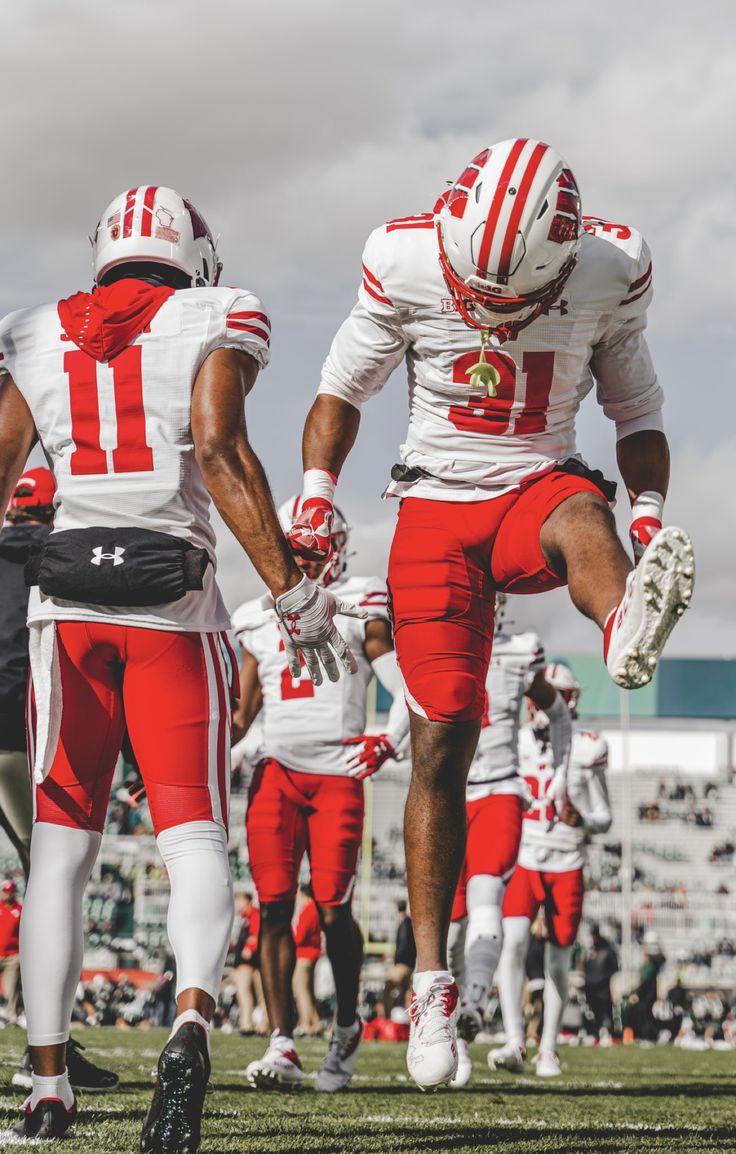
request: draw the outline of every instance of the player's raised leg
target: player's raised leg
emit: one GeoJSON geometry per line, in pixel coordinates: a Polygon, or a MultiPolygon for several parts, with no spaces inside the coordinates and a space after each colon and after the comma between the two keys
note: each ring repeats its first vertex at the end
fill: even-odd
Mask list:
{"type": "Polygon", "coordinates": [[[691,542],[682,528],[662,527],[661,514],[664,498],[653,502],[658,517],[639,517],[636,505],[667,491],[669,462],[666,438],[659,430],[644,430],[618,441],[618,463],[633,502],[632,539],[637,568],[633,566],[617,534],[613,517],[600,495],[579,493],[557,506],[543,525],[540,536],[542,548],[553,569],[567,580],[572,601],[583,614],[593,619],[604,632],[604,654],[611,678],[624,688],[637,688],[649,682],[669,635],[690,602],[694,584],[694,560],[691,542]]]}

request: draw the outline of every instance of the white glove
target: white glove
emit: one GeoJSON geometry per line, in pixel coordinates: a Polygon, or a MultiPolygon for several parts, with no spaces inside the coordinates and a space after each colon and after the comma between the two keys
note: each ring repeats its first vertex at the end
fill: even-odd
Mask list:
{"type": "Polygon", "coordinates": [[[554,805],[556,812],[559,814],[563,809],[567,799],[568,785],[568,767],[566,763],[556,769],[545,795],[545,800],[554,805]]]}
{"type": "Polygon", "coordinates": [[[340,674],[336,657],[348,673],[356,673],[357,664],[349,647],[334,625],[334,617],[338,614],[366,619],[367,611],[337,597],[305,576],[298,584],[275,600],[275,608],[291,674],[295,679],[300,677],[300,652],[314,685],[322,684],[322,665],[329,680],[335,682],[339,680],[340,674]]]}

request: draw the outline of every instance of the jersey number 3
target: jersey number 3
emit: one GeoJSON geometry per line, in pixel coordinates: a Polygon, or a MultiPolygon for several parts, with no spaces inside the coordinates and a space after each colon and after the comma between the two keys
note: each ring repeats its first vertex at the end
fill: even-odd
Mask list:
{"type": "MultiPolygon", "coordinates": [[[[486,358],[500,376],[496,397],[471,397],[466,405],[452,405],[449,410],[449,420],[459,431],[492,435],[501,435],[509,431],[516,394],[517,378],[517,364],[509,354],[497,350],[486,353],[486,358]]],[[[516,414],[512,432],[515,436],[542,432],[546,427],[548,403],[553,381],[554,352],[527,352],[523,354],[521,371],[527,377],[522,406],[516,414]]],[[[479,359],[478,350],[461,355],[455,362],[453,368],[453,383],[467,385],[472,371],[479,359]]]]}
{"type": "MultiPolygon", "coordinates": [[[[117,473],[148,472],[154,469],[152,448],[146,442],[145,412],[143,408],[140,346],[131,345],[118,354],[111,363],[117,432],[117,447],[112,450],[112,472],[117,473]]],[[[69,383],[72,437],[75,447],[71,457],[71,475],[105,474],[109,472],[107,451],[101,447],[101,428],[96,361],[85,352],[76,349],[65,352],[63,364],[69,383]]]]}

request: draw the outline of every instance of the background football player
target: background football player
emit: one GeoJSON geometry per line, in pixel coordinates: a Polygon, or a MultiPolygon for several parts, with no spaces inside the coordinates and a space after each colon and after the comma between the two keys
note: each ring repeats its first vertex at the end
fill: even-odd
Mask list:
{"type": "Polygon", "coordinates": [[[6,515],[7,523],[0,532],[0,824],[16,849],[26,878],[30,863],[30,841],[33,813],[33,806],[27,757],[25,723],[25,702],[29,665],[27,615],[29,591],[24,578],[24,568],[33,547],[42,543],[50,531],[54,513],[54,482],[52,473],[46,468],[28,469],[19,479],[11,497],[6,515]]]}
{"type": "Polygon", "coordinates": [[[220,266],[209,229],[197,211],[174,190],[154,185],[129,189],[104,211],[93,237],[94,291],[12,314],[0,324],[0,516],[38,437],[56,478],[56,520],[39,562],[39,583],[30,598],[32,760],[36,785],[30,873],[21,927],[21,963],[34,1084],[18,1131],[25,1136],[58,1137],[70,1126],[76,1107],[65,1063],[72,1007],[83,953],[82,897],[100,845],[114,768],[125,725],[144,781],[157,841],[172,884],[167,928],[177,964],[177,1018],[159,1063],[157,1085],[142,1136],[143,1151],[196,1149],[209,1066],[209,1030],[232,926],[233,904],[227,853],[230,700],[236,671],[225,633],[230,621],[215,580],[214,534],[209,521],[210,496],[275,597],[289,659],[298,668],[297,642],[316,678],[321,660],[330,676],[338,676],[336,656],[349,665],[348,650],[332,624],[336,602],[299,572],[281,530],[262,468],[246,436],[243,401],[269,357],[270,322],[258,297],[239,289],[216,288],[220,266]]]}
{"type": "MultiPolygon", "coordinates": [[[[357,604],[367,615],[367,620],[339,619],[357,661],[357,675],[317,686],[304,676],[294,678],[286,662],[275,615],[264,611],[261,599],[246,603],[233,616],[234,629],[243,649],[240,702],[235,712],[233,738],[239,741],[261,708],[263,732],[259,762],[250,787],[246,824],[250,866],[261,909],[260,957],[263,986],[273,1035],[265,1055],[247,1067],[248,1081],[257,1088],[297,1088],[304,1078],[293,1040],[294,1020],[292,989],[295,955],[292,921],[300,866],[305,850],[309,857],[312,888],[335,980],[337,1008],[330,1046],[317,1078],[316,1089],[329,1092],[343,1089],[353,1077],[363,1026],[356,1012],[363,947],[361,931],[352,914],[351,899],[363,829],[364,793],[363,782],[397,752],[408,735],[408,715],[394,653],[385,582],[377,579],[345,576],[349,526],[337,509],[331,525],[331,550],[329,564],[300,562],[329,587],[341,604],[357,604]],[[386,734],[366,735],[366,695],[373,673],[394,698],[386,734]]],[[[300,504],[297,496],[280,508],[282,524],[289,529],[300,504]]]]}
{"type": "MultiPolygon", "coordinates": [[[[556,1042],[568,994],[568,975],[570,958],[582,915],[584,892],[584,846],[587,835],[609,830],[612,820],[605,777],[608,759],[607,743],[597,734],[582,729],[573,733],[569,767],[557,800],[550,797],[562,775],[556,770],[548,716],[542,711],[533,711],[532,721],[521,733],[521,769],[535,800],[524,817],[519,860],[503,899],[503,951],[496,975],[507,1041],[503,1048],[489,1052],[490,1068],[503,1067],[519,1073],[524,1067],[525,1054],[522,1007],[526,960],[532,924],[543,907],[549,936],[545,956],[544,1013],[542,1035],[536,1061],[537,1075],[550,1078],[561,1074],[556,1042]]],[[[546,678],[566,701],[572,717],[576,718],[580,687],[568,666],[556,662],[546,667],[546,678]]]]}
{"type": "Polygon", "coordinates": [[[640,233],[628,226],[582,217],[578,187],[568,164],[552,147],[531,139],[511,139],[482,150],[467,166],[433,212],[394,220],[372,232],[363,253],[363,276],[357,303],[333,341],[305,427],[303,503],[290,540],[304,557],[327,557],[336,480],[358,433],[362,403],[381,390],[394,369],[406,358],[410,399],[409,430],[388,493],[402,497],[388,573],[398,658],[411,711],[413,769],[405,816],[406,867],[418,954],[408,1064],[413,1079],[426,1089],[449,1081],[455,1073],[458,993],[447,967],[446,945],[451,907],[465,848],[465,776],[477,745],[492,638],[494,589],[531,594],[568,583],[572,602],[603,631],[606,666],[617,685],[630,689],[649,682],[668,635],[691,598],[694,570],[690,542],[683,530],[660,528],[670,465],[661,412],[663,399],[644,336],[652,280],[650,252],[640,233]],[[614,487],[584,464],[575,450],[575,413],[595,382],[597,399],[616,427],[618,464],[632,505],[631,537],[639,568],[635,568],[619,539],[609,504],[614,487]]]}
{"type": "Polygon", "coordinates": [[[469,1045],[481,1028],[489,990],[499,961],[503,940],[501,909],[505,890],[517,861],[522,829],[522,818],[531,801],[531,792],[519,772],[519,733],[525,699],[544,712],[549,724],[550,761],[564,775],[570,752],[571,724],[566,702],[546,677],[544,651],[538,636],[530,632],[513,632],[503,625],[505,594],[496,595],[496,630],[486,683],[486,703],[477,750],[469,771],[466,793],[467,835],[465,858],[452,913],[451,938],[464,928],[464,953],[461,1007],[458,1025],[458,1069],[451,1085],[459,1088],[471,1080],[472,1068],[469,1045]]]}

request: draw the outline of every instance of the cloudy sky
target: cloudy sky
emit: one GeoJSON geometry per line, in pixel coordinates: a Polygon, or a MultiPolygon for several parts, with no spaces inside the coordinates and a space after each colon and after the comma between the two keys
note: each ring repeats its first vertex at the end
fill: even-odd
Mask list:
{"type": "MultiPolygon", "coordinates": [[[[441,188],[485,145],[516,134],[544,138],[566,155],[577,175],[586,212],[641,227],[653,248],[656,280],[649,335],[667,397],[666,419],[675,465],[667,518],[691,530],[699,559],[697,597],[668,652],[736,656],[736,519],[732,499],[736,442],[733,357],[736,237],[731,140],[736,102],[735,10],[733,0],[707,0],[702,21],[691,6],[676,0],[619,0],[614,6],[582,0],[524,0],[524,4],[482,0],[272,0],[267,5],[238,0],[121,0],[112,5],[93,0],[26,0],[1,6],[4,100],[0,312],[63,296],[90,283],[88,235],[105,205],[120,190],[142,183],[170,184],[194,200],[219,235],[226,282],[254,289],[264,298],[274,321],[274,356],[249,403],[250,428],[279,500],[300,485],[299,437],[330,339],[355,298],[362,245],[369,231],[386,218],[429,209],[441,188]]],[[[366,407],[359,444],[344,471],[339,498],[354,528],[354,573],[383,570],[396,507],[378,500],[407,423],[405,377],[398,370],[381,397],[366,407]]],[[[515,605],[516,619],[539,627],[553,651],[583,652],[598,649],[598,636],[559,592],[515,605]]],[[[580,415],[579,443],[588,460],[614,474],[613,431],[591,398],[580,415]]],[[[259,586],[224,527],[220,534],[221,579],[231,608],[259,586]]]]}

